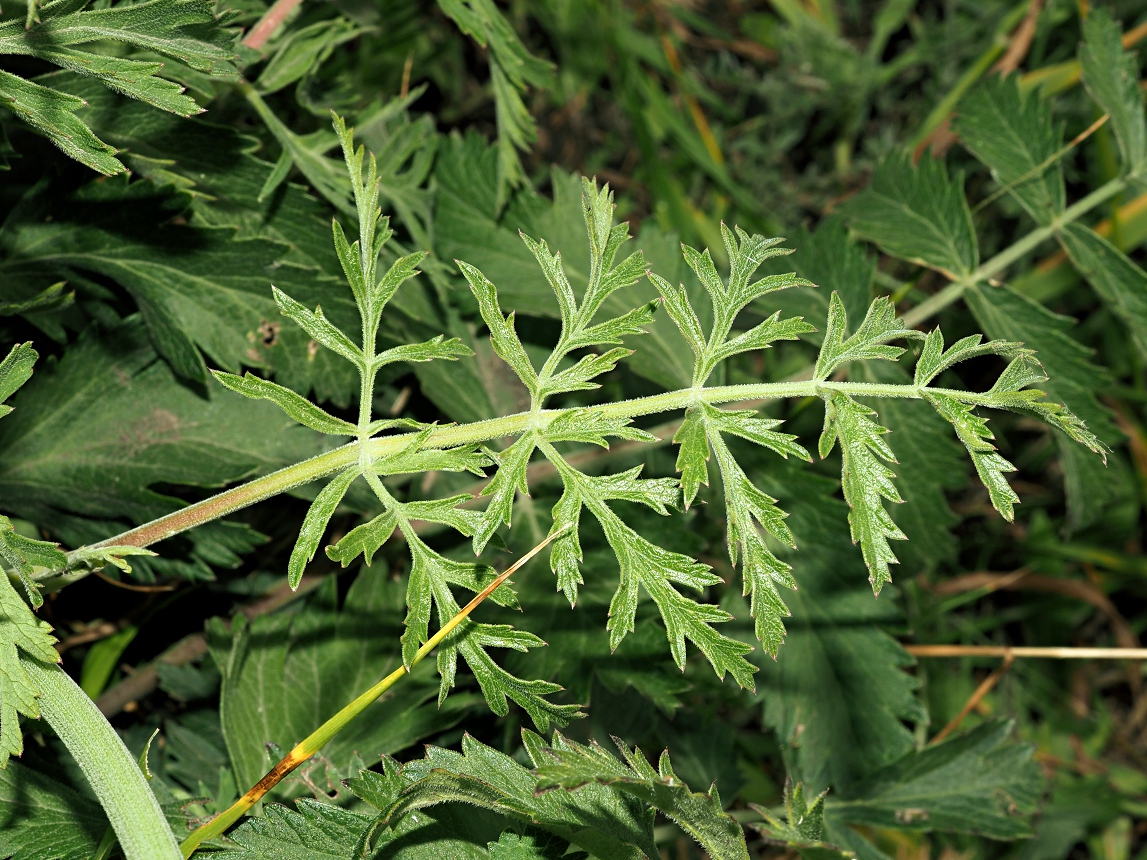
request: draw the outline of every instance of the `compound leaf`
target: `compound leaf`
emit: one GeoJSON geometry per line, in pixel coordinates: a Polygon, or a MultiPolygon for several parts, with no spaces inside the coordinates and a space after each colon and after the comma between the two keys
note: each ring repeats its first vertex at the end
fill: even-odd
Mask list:
{"type": "Polygon", "coordinates": [[[888,346],[887,342],[894,339],[923,337],[921,333],[905,327],[902,320],[896,316],[894,303],[887,297],[879,297],[872,302],[862,323],[853,334],[846,339],[847,317],[844,305],[838,294],[834,292],[830,302],[828,322],[821,350],[817,359],[814,376],[818,381],[827,379],[837,368],[852,361],[885,360],[895,361],[904,352],[903,348],[888,346]]]}
{"type": "Polygon", "coordinates": [[[362,473],[357,465],[336,475],[318,494],[312,503],[300,528],[300,532],[291,554],[288,565],[288,581],[292,589],[297,588],[302,578],[306,566],[314,557],[331,517],[352,483],[362,473]]]}
{"type": "Polygon", "coordinates": [[[850,508],[849,521],[853,542],[860,544],[874,592],[878,594],[883,585],[891,579],[889,564],[898,562],[888,543],[889,539],[907,539],[892,519],[884,505],[884,500],[899,503],[903,501],[891,479],[896,476],[884,462],[895,462],[895,457],[882,436],[888,431],[870,418],[877,413],[842,393],[834,392],[826,398],[825,426],[820,439],[819,448],[822,458],[827,456],[836,440],[840,440],[842,456],[842,485],[845,498],[850,508]]]}

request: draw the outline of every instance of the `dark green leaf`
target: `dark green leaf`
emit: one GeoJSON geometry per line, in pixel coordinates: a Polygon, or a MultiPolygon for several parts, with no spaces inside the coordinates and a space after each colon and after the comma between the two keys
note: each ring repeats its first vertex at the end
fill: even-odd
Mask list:
{"type": "Polygon", "coordinates": [[[961,277],[969,276],[978,264],[978,243],[963,189],[962,177],[951,180],[943,163],[925,155],[915,167],[907,153],[888,157],[877,169],[868,188],[847,202],[842,208],[849,224],[857,233],[879,245],[890,254],[961,277]]]}
{"type": "Polygon", "coordinates": [[[1147,128],[1145,128],[1143,99],[1138,80],[1138,64],[1135,53],[1124,51],[1120,36],[1120,26],[1112,17],[1109,9],[1099,8],[1096,15],[1087,15],[1083,27],[1084,40],[1079,49],[1083,80],[1091,96],[1110,117],[1119,147],[1124,170],[1133,175],[1140,175],[1147,167],[1147,128]]]}
{"type": "Polygon", "coordinates": [[[1017,74],[1004,77],[990,75],[967,97],[960,102],[954,130],[977,158],[991,169],[995,180],[1009,191],[1038,223],[1048,225],[1065,207],[1065,193],[1062,172],[1058,159],[1063,137],[1062,127],[1053,124],[1048,103],[1036,93],[1022,93],[1017,74]]]}
{"type": "Polygon", "coordinates": [[[1044,779],[1029,746],[1007,742],[1012,726],[1008,720],[992,721],[946,742],[915,751],[871,775],[862,789],[846,801],[828,800],[829,815],[836,819],[869,826],[968,833],[999,839],[1015,839],[1031,834],[1030,819],[1044,790],[1044,779]]]}

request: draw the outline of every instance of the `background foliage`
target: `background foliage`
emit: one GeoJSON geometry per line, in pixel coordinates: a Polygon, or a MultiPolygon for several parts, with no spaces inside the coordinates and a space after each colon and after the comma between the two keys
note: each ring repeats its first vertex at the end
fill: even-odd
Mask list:
{"type": "MultiPolygon", "coordinates": [[[[494,670],[540,683],[491,712],[465,652],[449,698],[429,665],[277,789],[262,815],[234,831],[222,857],[736,857],[743,824],[751,856],[1133,858],[1147,850],[1147,699],[1138,665],[1017,660],[963,720],[951,741],[930,745],[999,661],[913,658],[903,644],[1136,645],[1144,623],[1143,503],[1147,501],[1147,167],[1140,75],[1147,24],[1138,3],[773,0],[773,2],[306,0],[258,49],[238,41],[268,10],[260,0],[6,5],[0,20],[0,331],[5,349],[29,341],[41,355],[0,425],[0,509],[7,548],[34,537],[78,548],[207,496],[218,488],[330,450],[335,444],[269,404],[227,392],[209,372],[250,370],[309,397],[354,424],[361,387],[353,366],[282,317],[270,285],[350,332],[359,331],[355,296],[347,289],[328,223],[336,215],[350,235],[357,212],[329,112],[343,115],[375,157],[392,233],[380,271],[415,252],[429,252],[380,316],[380,349],[433,340],[463,360],[387,364],[378,371],[373,414],[407,422],[473,422],[530,408],[531,393],[518,377],[544,365],[563,312],[519,230],[560,254],[571,282],[591,280],[580,175],[610,183],[645,264],[664,279],[666,302],[597,395],[574,392],[568,406],[690,387],[694,356],[667,309],[678,283],[708,333],[714,311],[678,243],[708,249],[722,278],[731,262],[720,225],[786,238],[793,255],[764,261],[759,275],[797,274],[792,289],[750,300],[735,333],[763,323],[778,309],[820,328],[710,367],[709,384],[782,381],[817,367],[821,379],[849,355],[825,320],[846,312],[855,329],[872,300],[888,295],[911,327],[1024,343],[1051,377],[1043,386],[1110,448],[1105,461],[1029,417],[992,412],[998,454],[959,406],[884,399],[879,411],[903,503],[851,540],[840,448],[811,464],[787,461],[727,434],[728,455],[760,495],[782,500],[795,552],[779,531],[757,541],[799,589],[780,590],[791,615],[775,661],[756,640],[780,643],[750,615],[740,568],[749,567],[756,495],[733,501],[721,449],[713,449],[700,498],[665,521],[654,510],[625,510],[625,523],[712,567],[707,600],[731,614],[724,683],[691,648],[682,672],[649,605],[628,634],[610,616],[620,531],[584,524],[557,592],[543,559],[518,575],[511,605],[481,609],[488,627],[513,622],[518,650],[498,651],[494,670]],[[496,285],[501,314],[514,310],[520,355],[507,365],[477,274],[496,285]],[[656,768],[633,751],[670,749],[656,768]]],[[[474,542],[432,525],[360,555],[315,553],[383,512],[363,481],[350,486],[310,562],[292,551],[318,485],[308,485],[158,545],[159,553],[48,595],[38,614],[54,628],[64,665],[138,753],[156,728],[151,785],[177,832],[226,807],[287,748],[404,658],[405,583],[421,559],[503,566],[548,533],[559,469],[537,459],[529,466],[530,496],[489,484],[505,515],[463,521],[474,542]]],[[[23,720],[24,754],[0,770],[0,855],[19,859],[93,856],[108,825],[84,778],[43,723],[23,720]]],[[[594,446],[567,455],[586,476],[644,466],[643,478],[670,478],[683,466],[686,495],[697,494],[699,461],[681,462],[657,416],[639,423],[666,444],[594,446]]],[[[458,469],[387,477],[386,488],[404,504],[477,493],[487,485],[458,469]]],[[[812,397],[766,407],[810,451],[823,428],[812,397]]],[[[988,390],[1005,366],[982,354],[937,378],[955,387],[988,390]]],[[[612,317],[657,298],[660,282],[644,280],[602,307],[612,317]]],[[[908,383],[907,372],[889,363],[854,364],[852,379],[908,383]]],[[[0,656],[5,733],[14,705],[15,646],[0,656]]],[[[5,635],[28,654],[52,648],[43,626],[5,635]]],[[[513,449],[473,450],[506,464],[513,449]]]]}

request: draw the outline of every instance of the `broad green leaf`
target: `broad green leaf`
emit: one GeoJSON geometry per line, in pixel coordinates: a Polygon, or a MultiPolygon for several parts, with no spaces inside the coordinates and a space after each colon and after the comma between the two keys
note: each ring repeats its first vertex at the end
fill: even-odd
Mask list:
{"type": "MultiPolygon", "coordinates": [[[[1021,341],[1035,352],[1049,379],[1041,385],[1053,399],[1062,403],[1100,440],[1108,444],[1118,438],[1118,432],[1107,409],[1099,403],[1095,392],[1105,383],[1106,371],[1090,361],[1089,351],[1069,335],[1073,321],[1054,313],[1008,288],[978,286],[967,292],[967,301],[978,322],[990,336],[1011,341],[1021,341]]],[[[1096,521],[1107,506],[1128,490],[1119,470],[1105,470],[1102,460],[1065,435],[1056,434],[1064,474],[1070,524],[1074,528],[1081,528],[1096,521]]]]}
{"type": "Polygon", "coordinates": [[[1064,226],[1056,235],[1076,268],[1089,282],[1115,314],[1128,327],[1134,343],[1143,356],[1147,358],[1147,273],[1107,240],[1092,230],[1075,222],[1064,226]]]}
{"type": "Polygon", "coordinates": [[[1083,27],[1084,40],[1078,49],[1084,84],[1092,97],[1111,118],[1111,122],[1119,148],[1123,167],[1130,175],[1139,176],[1147,167],[1147,129],[1145,125],[1143,99],[1138,80],[1138,63],[1134,52],[1124,51],[1120,36],[1120,27],[1107,8],[1099,8],[1096,15],[1087,14],[1083,27]]]}
{"type": "Polygon", "coordinates": [[[309,509],[302,524],[288,563],[288,581],[292,589],[297,588],[301,580],[307,564],[312,560],[325,533],[330,519],[353,481],[361,475],[360,469],[357,465],[336,475],[316,496],[309,509]]]}
{"type": "Polygon", "coordinates": [[[822,346],[817,359],[813,377],[819,381],[827,379],[838,368],[852,361],[897,360],[905,349],[887,345],[887,340],[922,337],[921,333],[905,327],[901,319],[896,316],[894,303],[887,297],[876,298],[871,304],[863,321],[853,334],[846,338],[847,320],[844,304],[835,292],[830,302],[828,321],[822,346]]]}
{"type": "MultiPolygon", "coordinates": [[[[253,785],[279,757],[268,754],[268,742],[287,750],[362,692],[401,664],[397,641],[401,628],[404,587],[377,564],[358,573],[340,606],[335,578],[328,578],[297,613],[259,617],[250,622],[236,620],[228,631],[220,619],[213,619],[208,625],[209,645],[222,677],[221,720],[228,753],[240,789],[253,785]]],[[[375,703],[337,735],[322,751],[340,777],[353,775],[358,757],[394,752],[456,723],[476,697],[460,694],[439,708],[435,706],[436,680],[429,667],[420,667],[403,682],[404,695],[375,703]]],[[[287,780],[277,788],[274,797],[298,796],[304,788],[287,780]]]]}
{"type": "MultiPolygon", "coordinates": [[[[95,78],[111,89],[181,116],[189,116],[202,111],[178,84],[155,76],[164,68],[162,62],[144,62],[76,47],[109,39],[168,57],[208,75],[234,75],[230,33],[221,26],[210,0],[149,0],[85,9],[88,3],[57,0],[42,5],[24,21],[12,18],[0,24],[0,54],[31,56],[79,74],[95,78]]],[[[0,71],[0,97],[8,109],[50,139],[69,156],[108,176],[125,171],[113,148],[102,142],[75,113],[85,104],[71,95],[0,71]]]]}
{"type": "MultiPolygon", "coordinates": [[[[403,766],[401,792],[390,791],[380,775],[365,771],[349,784],[356,793],[381,809],[383,821],[399,830],[420,810],[431,809],[445,803],[462,802],[491,811],[517,823],[534,827],[567,841],[605,860],[635,860],[643,856],[657,856],[652,832],[653,816],[632,798],[604,786],[588,786],[585,791],[539,791],[539,777],[508,756],[482,744],[467,735],[463,737],[461,753],[428,746],[425,757],[403,766]]],[[[550,762],[543,739],[525,731],[526,749],[539,767],[550,762]]]]}
{"type": "MultiPolygon", "coordinates": [[[[37,524],[66,546],[81,546],[174,511],[185,503],[155,489],[156,485],[218,486],[268,472],[321,453],[326,446],[319,435],[290,421],[273,404],[250,400],[217,388],[204,398],[177,381],[166,364],[158,361],[139,322],[126,322],[102,335],[92,330],[81,336],[55,365],[36,375],[15,397],[16,410],[0,423],[0,449],[6,453],[0,466],[0,509],[37,524]]],[[[133,571],[146,579],[161,566],[190,578],[213,577],[209,563],[227,567],[239,563],[238,553],[248,550],[259,536],[247,527],[223,521],[190,531],[191,561],[180,561],[178,548],[163,559],[139,558],[133,562],[133,571]]]]}
{"type": "Polygon", "coordinates": [[[557,860],[565,853],[568,843],[564,840],[544,838],[538,839],[530,835],[523,836],[513,832],[507,831],[502,834],[497,842],[491,842],[488,846],[490,860],[557,860]]]}
{"type": "Polygon", "coordinates": [[[889,565],[898,562],[888,543],[889,539],[903,540],[907,538],[892,519],[884,505],[884,501],[899,503],[903,501],[891,479],[896,476],[884,462],[895,462],[895,458],[883,436],[888,430],[871,419],[876,413],[843,393],[834,392],[825,399],[826,408],[824,429],[820,438],[819,449],[822,458],[827,457],[836,441],[840,441],[842,460],[842,486],[845,498],[850,508],[849,521],[853,542],[860,544],[874,593],[878,594],[885,583],[891,580],[889,565]]]}
{"type": "Polygon", "coordinates": [[[1010,721],[997,719],[949,740],[914,752],[870,775],[856,792],[845,799],[828,798],[827,815],[834,819],[867,826],[964,833],[999,839],[1015,839],[1031,835],[1031,821],[1045,788],[1045,781],[1038,765],[1032,759],[1033,748],[1027,745],[1007,742],[1012,728],[1010,721]]]}
{"type": "Polygon", "coordinates": [[[962,177],[950,178],[944,164],[926,154],[915,167],[906,152],[888,157],[879,165],[868,188],[845,203],[842,210],[851,228],[892,255],[936,269],[960,278],[970,275],[979,262],[978,245],[970,212],[964,195],[962,177]]]}
{"type": "Polygon", "coordinates": [[[792,615],[786,622],[786,642],[775,659],[759,659],[758,690],[764,705],[764,722],[777,732],[793,780],[804,780],[808,792],[829,788],[847,797],[865,776],[914,749],[913,737],[903,722],[927,719],[913,692],[919,682],[903,670],[914,662],[900,644],[880,628],[882,624],[903,624],[901,611],[887,592],[876,601],[860,576],[864,569],[844,530],[847,507],[832,495],[835,482],[753,451],[741,459],[750,478],[772,494],[784,498],[791,515],[788,522],[800,550],[777,552],[783,560],[793,564],[800,589],[787,596],[792,615]],[[841,707],[841,702],[858,702],[856,707],[841,707]]]}
{"type": "Polygon", "coordinates": [[[331,415],[292,390],[260,378],[248,372],[242,377],[220,371],[213,371],[214,378],[227,388],[250,398],[268,400],[276,404],[290,417],[301,424],[321,433],[336,435],[357,435],[356,425],[331,415]]]}
{"type": "Polygon", "coordinates": [[[268,804],[262,817],[250,817],[229,835],[236,847],[215,853],[219,860],[346,860],[351,857],[370,826],[370,817],[309,798],[297,800],[295,811],[279,804],[268,804]]]}
{"type": "Polygon", "coordinates": [[[628,794],[657,809],[672,819],[694,839],[713,860],[748,860],[748,852],[740,825],[724,812],[715,785],[706,793],[695,793],[674,773],[667,752],[663,753],[655,771],[640,751],[614,740],[625,761],[618,759],[593,742],[588,746],[575,743],[555,733],[551,747],[541,751],[542,760],[537,762],[539,789],[558,788],[569,790],[588,784],[597,783],[628,794]]]}
{"type": "Polygon", "coordinates": [[[23,860],[52,857],[61,860],[87,860],[94,854],[101,835],[107,828],[107,819],[97,801],[33,768],[18,762],[8,762],[6,767],[0,770],[0,856],[23,860]]]}
{"type": "Polygon", "coordinates": [[[1053,124],[1049,104],[1036,93],[1022,93],[1017,74],[1006,78],[991,74],[968,96],[960,101],[954,129],[962,141],[977,158],[991,169],[993,176],[1001,187],[1006,187],[1038,224],[1047,225],[1061,212],[1066,204],[1062,171],[1058,158],[1063,136],[1062,126],[1053,124]]]}
{"type": "Polygon", "coordinates": [[[206,382],[207,374],[199,349],[229,371],[238,371],[241,364],[265,366],[263,332],[278,318],[269,291],[273,271],[289,280],[306,270],[282,262],[288,247],[270,239],[239,240],[235,230],[174,223],[171,192],[144,182],[129,184],[117,178],[97,183],[58,199],[30,200],[19,217],[6,221],[0,235],[8,253],[0,264],[0,273],[10,285],[39,288],[46,278],[73,277],[76,272],[100,275],[119,283],[137,302],[158,351],[185,377],[206,382]]]}
{"type": "MultiPolygon", "coordinates": [[[[215,363],[237,372],[239,363],[264,367],[273,372],[275,381],[302,394],[313,389],[318,402],[331,401],[345,408],[359,388],[356,369],[337,355],[315,347],[309,334],[281,320],[267,289],[272,282],[311,308],[320,303],[337,326],[350,331],[358,327],[358,316],[349,292],[340,283],[340,264],[330,241],[330,217],[325,205],[297,184],[285,182],[268,198],[260,199],[260,191],[271,165],[250,154],[250,140],[231,127],[213,125],[197,119],[181,120],[134,102],[125,102],[87,79],[60,74],[57,86],[89,102],[82,115],[102,137],[124,150],[122,156],[135,175],[150,178],[154,183],[182,189],[191,197],[191,210],[185,214],[194,226],[230,228],[240,238],[270,240],[280,253],[268,261],[290,263],[254,275],[247,290],[260,305],[245,315],[227,314],[210,322],[210,330],[222,332],[233,326],[235,333],[226,339],[235,358],[215,363]]],[[[131,214],[132,225],[163,224],[170,215],[154,218],[145,211],[131,214]]],[[[179,320],[199,321],[199,312],[180,308],[179,320]]],[[[228,262],[228,271],[243,271],[249,260],[228,262]]],[[[74,219],[74,212],[51,212],[55,221],[74,219]]],[[[141,240],[150,245],[166,244],[145,233],[141,240]]],[[[24,296],[41,286],[29,283],[24,296]]],[[[253,251],[256,247],[245,244],[240,250],[253,251]]]]}
{"type": "MultiPolygon", "coordinates": [[[[219,855],[222,860],[346,860],[359,854],[364,838],[372,838],[376,856],[394,860],[489,860],[487,845],[498,839],[505,826],[504,819],[487,811],[450,805],[409,817],[392,829],[378,828],[375,817],[307,798],[297,800],[295,810],[276,804],[268,804],[264,817],[249,817],[228,835],[233,845],[219,855]]],[[[362,781],[379,775],[365,771],[351,781],[358,788],[362,781]]],[[[369,802],[385,802],[374,793],[363,790],[369,802]]],[[[394,789],[387,785],[387,797],[394,795],[394,789]]],[[[385,759],[388,766],[397,770],[397,766],[385,759]]]]}

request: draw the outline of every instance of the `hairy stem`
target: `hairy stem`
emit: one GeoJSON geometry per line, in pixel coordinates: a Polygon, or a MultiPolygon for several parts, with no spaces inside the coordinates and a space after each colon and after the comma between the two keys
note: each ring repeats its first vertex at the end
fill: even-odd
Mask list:
{"type": "Polygon", "coordinates": [[[318,752],[357,716],[384,693],[406,676],[491,594],[511,576],[561,533],[564,529],[551,534],[491,582],[420,647],[412,661],[409,669],[401,666],[352,701],[296,746],[236,802],[225,811],[191,833],[180,845],[184,859],[190,857],[202,842],[221,835],[259,801],[283,779],[318,752]]]}
{"type": "MultiPolygon", "coordinates": [[[[127,546],[145,547],[351,466],[360,456],[360,443],[356,441],[218,494],[88,547],[127,546]]],[[[925,389],[912,384],[889,384],[806,380],[721,386],[701,390],[685,389],[592,407],[609,417],[631,418],[687,408],[699,401],[715,404],[752,400],[760,401],[815,396],[831,391],[840,391],[856,396],[920,399],[925,389]]],[[[564,410],[549,409],[535,415],[527,412],[461,425],[449,425],[433,431],[425,443],[428,448],[447,448],[517,435],[529,429],[536,416],[547,424],[564,410]]],[[[368,440],[361,445],[373,459],[397,453],[409,444],[414,434],[401,434],[368,440]]],[[[966,403],[986,406],[991,400],[984,394],[953,389],[931,388],[927,389],[966,403]]],[[[89,574],[81,570],[49,576],[40,581],[44,591],[52,592],[89,574]]]]}

